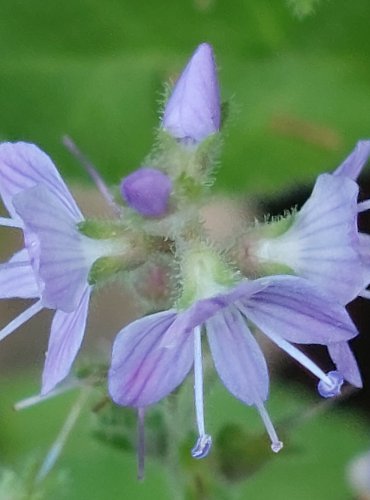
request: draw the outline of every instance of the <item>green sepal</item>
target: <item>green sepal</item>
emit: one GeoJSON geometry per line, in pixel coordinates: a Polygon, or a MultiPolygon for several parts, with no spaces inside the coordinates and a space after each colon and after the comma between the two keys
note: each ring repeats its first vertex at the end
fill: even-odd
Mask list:
{"type": "Polygon", "coordinates": [[[297,209],[293,209],[290,211],[286,211],[283,216],[271,219],[264,224],[260,224],[256,227],[254,231],[262,238],[276,238],[282,235],[288,231],[295,221],[297,216],[297,209]]]}
{"type": "Polygon", "coordinates": [[[198,300],[206,298],[221,292],[226,289],[230,288],[236,284],[238,280],[235,273],[217,252],[213,249],[202,243],[197,243],[194,248],[189,249],[185,252],[181,263],[181,271],[183,279],[182,288],[182,293],[177,303],[178,309],[185,309],[198,300]]]}
{"type": "Polygon", "coordinates": [[[126,229],[121,222],[111,220],[107,221],[99,220],[89,219],[81,222],[77,225],[79,232],[91,238],[96,239],[107,239],[116,238],[121,236],[125,234],[126,229]]]}
{"type": "Polygon", "coordinates": [[[294,275],[296,274],[293,269],[286,265],[281,263],[269,262],[261,262],[259,263],[258,272],[258,277],[264,276],[281,275],[294,275]]]}
{"type": "Polygon", "coordinates": [[[107,280],[126,268],[121,255],[116,257],[102,257],[96,260],[92,266],[89,273],[88,278],[88,283],[91,285],[95,285],[102,282],[107,280]]]}
{"type": "Polygon", "coordinates": [[[211,135],[201,142],[197,144],[190,143],[188,144],[175,139],[162,129],[159,129],[157,136],[157,143],[152,153],[144,163],[146,163],[165,172],[170,176],[174,183],[175,191],[175,195],[192,199],[197,198],[204,192],[204,189],[209,187],[213,181],[213,172],[219,155],[221,143],[221,133],[216,133],[211,135]]]}

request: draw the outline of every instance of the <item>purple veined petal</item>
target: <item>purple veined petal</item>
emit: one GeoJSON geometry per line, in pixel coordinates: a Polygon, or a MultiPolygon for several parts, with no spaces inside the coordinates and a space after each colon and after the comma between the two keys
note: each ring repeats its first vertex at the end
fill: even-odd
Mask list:
{"type": "Polygon", "coordinates": [[[297,218],[297,224],[296,233],[299,233],[302,254],[297,270],[298,274],[311,280],[343,304],[347,304],[357,296],[362,287],[362,266],[358,251],[357,216],[357,206],[358,188],[357,184],[348,179],[325,174],[318,177],[311,197],[302,208],[297,218]]]}
{"type": "Polygon", "coordinates": [[[363,265],[363,271],[362,275],[363,281],[363,288],[366,288],[370,283],[370,235],[363,233],[359,233],[359,250],[361,257],[363,265]]]}
{"type": "Polygon", "coordinates": [[[80,303],[75,311],[68,313],[58,310],[56,312],[52,322],[46,359],[42,377],[42,387],[41,394],[44,395],[48,393],[60,382],[68,375],[74,360],[80,348],[86,327],[91,287],[86,287],[81,299],[80,303]]]}
{"type": "Polygon", "coordinates": [[[42,298],[45,307],[71,312],[77,307],[87,284],[88,273],[92,264],[100,255],[96,254],[93,241],[78,232],[76,225],[76,221],[64,207],[61,201],[57,198],[44,186],[38,185],[15,196],[13,200],[14,206],[25,225],[25,242],[32,258],[32,244],[28,240],[30,235],[39,242],[39,247],[37,251],[39,258],[32,261],[35,271],[44,283],[42,298]]]}
{"type": "Polygon", "coordinates": [[[40,296],[40,291],[35,276],[34,271],[29,260],[28,251],[22,250],[6,263],[0,265],[0,298],[35,298],[40,296]],[[20,256],[25,257],[25,260],[20,260],[20,256]]]}
{"type": "Polygon", "coordinates": [[[39,184],[46,186],[59,200],[75,219],[81,220],[82,215],[73,198],[52,161],[46,154],[33,144],[20,142],[16,143],[4,143],[0,144],[0,193],[5,206],[12,217],[18,220],[18,215],[13,207],[12,200],[15,195],[32,187],[39,184]]]}
{"type": "Polygon", "coordinates": [[[169,199],[172,189],[172,181],[169,176],[157,169],[146,167],[142,167],[133,172],[123,179],[120,187],[121,193],[123,198],[130,207],[141,215],[149,217],[160,217],[166,214],[168,207],[169,199]]]}
{"type": "Polygon", "coordinates": [[[12,256],[8,261],[8,263],[20,263],[29,261],[29,256],[28,252],[26,248],[23,248],[12,255],[12,256]]]}
{"type": "Polygon", "coordinates": [[[332,359],[335,364],[338,371],[349,383],[356,387],[361,388],[362,386],[362,380],[360,372],[355,358],[347,342],[339,342],[341,343],[328,344],[328,351],[332,359]]]}
{"type": "Polygon", "coordinates": [[[357,225],[357,205],[358,187],[356,183],[349,178],[324,174],[318,177],[310,197],[297,214],[292,225],[288,231],[279,237],[262,241],[258,252],[262,259],[285,264],[291,268],[298,275],[309,279],[338,300],[341,304],[347,304],[355,298],[363,287],[361,259],[359,257],[357,225]]]}
{"type": "Polygon", "coordinates": [[[226,388],[236,397],[248,405],[258,405],[268,397],[269,381],[268,370],[264,356],[257,342],[253,336],[240,312],[234,307],[230,307],[208,320],[206,326],[208,341],[217,372],[226,388]]]}
{"type": "Polygon", "coordinates": [[[336,170],[333,173],[333,175],[338,176],[344,176],[356,180],[360,174],[370,155],[370,140],[362,140],[357,142],[355,148],[336,170]]]}
{"type": "Polygon", "coordinates": [[[176,317],[176,311],[170,310],[147,316],[133,322],[121,330],[117,336],[113,346],[112,363],[109,372],[109,391],[112,398],[116,403],[123,406],[144,407],[157,402],[175,389],[184,379],[188,373],[193,363],[193,334],[184,334],[176,336],[176,344],[170,349],[159,347],[163,336],[176,317]]]}
{"type": "Polygon", "coordinates": [[[216,67],[212,48],[209,44],[203,43],[196,50],[179,78],[165,107],[162,124],[164,129],[177,139],[199,142],[220,129],[220,98],[216,67]]]}
{"type": "Polygon", "coordinates": [[[327,345],[327,344],[349,340],[358,334],[357,330],[345,308],[316,287],[309,281],[299,277],[291,276],[272,276],[261,280],[269,280],[269,285],[261,291],[246,299],[240,300],[237,306],[249,320],[253,322],[261,331],[267,334],[277,335],[290,342],[307,344],[312,343],[327,345]]]}
{"type": "Polygon", "coordinates": [[[249,297],[268,286],[268,281],[264,279],[258,280],[253,280],[249,281],[245,279],[225,293],[215,295],[207,299],[198,300],[189,308],[179,313],[175,320],[168,330],[162,341],[163,347],[170,348],[177,335],[183,332],[191,332],[197,326],[202,324],[223,309],[228,307],[241,298],[245,299],[249,297]]]}

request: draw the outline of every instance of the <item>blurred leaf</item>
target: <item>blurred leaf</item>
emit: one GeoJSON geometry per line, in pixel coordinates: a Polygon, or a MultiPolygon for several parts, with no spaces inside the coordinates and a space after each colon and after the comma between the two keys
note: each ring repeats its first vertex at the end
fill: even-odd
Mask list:
{"type": "MultiPolygon", "coordinates": [[[[368,428],[355,412],[351,414],[336,408],[309,420],[305,420],[305,414],[322,401],[317,397],[307,399],[299,386],[284,387],[272,386],[269,412],[275,424],[302,413],[302,424],[295,427],[284,449],[277,455],[270,450],[269,441],[256,410],[245,406],[230,395],[219,383],[207,397],[206,413],[207,429],[214,437],[227,425],[236,426],[248,439],[245,462],[252,471],[254,464],[257,471],[237,486],[241,498],[252,498],[258,500],[297,498],[304,500],[325,500],[330,497],[339,500],[347,500],[349,496],[345,478],[345,467],[352,456],[368,448],[368,428]],[[262,454],[253,459],[255,444],[262,454]],[[267,454],[268,460],[260,459],[267,454]]],[[[56,500],[69,500],[119,498],[123,495],[128,498],[152,499],[154,490],[156,497],[164,500],[173,498],[166,478],[167,466],[147,457],[145,483],[138,483],[136,479],[136,455],[106,446],[91,438],[91,415],[85,410],[70,438],[55,470],[66,475],[68,487],[66,496],[60,492],[52,497],[56,500]]],[[[2,425],[0,434],[2,465],[24,464],[25,456],[36,451],[39,456],[43,456],[58,433],[76,396],[72,393],[56,398],[24,411],[16,413],[12,412],[12,404],[18,399],[36,391],[29,373],[12,380],[3,378],[1,383],[2,403],[2,425]]],[[[215,447],[207,459],[198,461],[191,459],[190,450],[195,441],[177,420],[175,424],[182,441],[180,454],[185,477],[198,478],[212,489],[221,487],[220,498],[222,493],[222,482],[218,486],[212,483],[216,477],[218,454],[215,447]]],[[[147,444],[149,451],[157,438],[154,434],[156,428],[160,429],[154,421],[151,432],[150,413],[148,409],[149,426],[147,436],[147,444]]],[[[135,442],[135,436],[131,436],[131,443],[135,442]]],[[[238,445],[235,439],[231,447],[238,445]]],[[[238,477],[242,480],[242,469],[238,477]]]]}
{"type": "MultiPolygon", "coordinates": [[[[239,0],[231,5],[217,1],[188,0],[180,3],[163,0],[154,4],[134,4],[125,0],[109,0],[103,5],[96,0],[65,1],[56,7],[39,0],[1,0],[0,37],[0,105],[1,113],[0,136],[4,139],[22,139],[36,142],[49,152],[64,172],[86,181],[88,177],[58,142],[65,132],[71,135],[109,181],[116,182],[129,171],[137,167],[149,151],[158,117],[157,102],[163,90],[163,81],[176,76],[196,45],[206,39],[215,45],[224,97],[232,98],[232,111],[226,133],[223,163],[217,186],[242,191],[277,189],[293,179],[297,182],[309,179],[319,172],[334,167],[359,138],[370,135],[368,122],[370,71],[367,59],[370,47],[367,25],[367,0],[359,0],[350,9],[344,0],[321,3],[319,14],[302,22],[292,17],[283,0],[273,3],[266,0],[246,2],[239,0]],[[286,126],[287,120],[299,126],[286,126]],[[313,132],[307,134],[307,123],[313,132]]],[[[296,0],[295,5],[311,4],[313,0],[296,0]]]]}
{"type": "Polygon", "coordinates": [[[315,11],[315,7],[316,7],[320,0],[287,0],[288,5],[291,7],[295,15],[299,18],[303,18],[311,14],[315,11]]]}

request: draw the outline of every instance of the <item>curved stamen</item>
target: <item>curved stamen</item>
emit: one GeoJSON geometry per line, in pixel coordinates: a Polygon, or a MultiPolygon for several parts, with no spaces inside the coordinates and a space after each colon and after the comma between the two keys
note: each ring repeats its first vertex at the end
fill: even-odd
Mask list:
{"type": "Polygon", "coordinates": [[[23,227],[22,223],[19,221],[15,220],[11,218],[0,217],[0,226],[9,227],[18,228],[22,229],[23,227]]]}
{"type": "Polygon", "coordinates": [[[39,300],[20,314],[1,330],[0,331],[0,341],[2,340],[40,311],[44,308],[41,300],[39,300]]]}
{"type": "Polygon", "coordinates": [[[314,362],[298,349],[278,335],[273,334],[269,331],[268,337],[279,347],[296,360],[324,383],[330,386],[332,385],[332,381],[325,372],[318,367],[314,362]]]}
{"type": "Polygon", "coordinates": [[[262,402],[256,405],[258,411],[262,419],[271,441],[271,448],[273,452],[278,453],[283,447],[283,442],[279,440],[278,436],[267,411],[265,407],[262,402]]]}
{"type": "Polygon", "coordinates": [[[194,329],[194,380],[195,402],[196,417],[199,437],[191,453],[193,457],[199,459],[207,456],[212,446],[212,437],[205,433],[204,414],[203,387],[202,351],[201,342],[201,330],[199,326],[194,329]]]}

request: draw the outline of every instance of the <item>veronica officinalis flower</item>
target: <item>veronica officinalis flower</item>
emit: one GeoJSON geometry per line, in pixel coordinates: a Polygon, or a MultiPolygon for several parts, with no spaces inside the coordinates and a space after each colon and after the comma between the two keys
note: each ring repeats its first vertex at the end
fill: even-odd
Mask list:
{"type": "Polygon", "coordinates": [[[180,384],[194,365],[195,398],[196,415],[199,437],[191,455],[196,458],[202,458],[209,452],[212,440],[205,430],[203,404],[203,390],[201,338],[202,330],[206,332],[215,367],[224,385],[236,397],[248,405],[254,405],[260,413],[271,440],[272,451],[278,452],[282,446],[263,403],[268,399],[269,377],[265,358],[250,329],[250,323],[258,328],[274,343],[315,375],[320,380],[318,388],[322,396],[329,397],[339,394],[344,378],[354,385],[361,385],[361,378],[354,357],[344,357],[337,370],[326,374],[311,360],[295,347],[296,343],[329,345],[345,342],[357,335],[356,329],[344,307],[309,281],[299,277],[279,275],[253,280],[238,281],[213,252],[204,248],[187,254],[182,268],[186,273],[182,297],[174,308],[147,316],[131,323],[120,331],[114,343],[111,367],[109,373],[109,390],[112,398],[119,405],[143,408],[164,398],[180,384]]]}
{"type": "Polygon", "coordinates": [[[92,289],[88,279],[91,267],[96,260],[103,256],[110,255],[116,251],[115,244],[108,240],[94,240],[82,234],[77,228],[85,219],[50,158],[35,145],[20,142],[0,144],[0,192],[2,200],[9,214],[9,218],[0,218],[0,225],[22,229],[24,238],[24,247],[7,262],[0,265],[0,298],[18,297],[37,300],[32,305],[13,320],[0,331],[0,341],[44,308],[55,309],[42,380],[42,394],[47,393],[68,374],[82,342],[87,320],[89,299],[92,289]]]}

